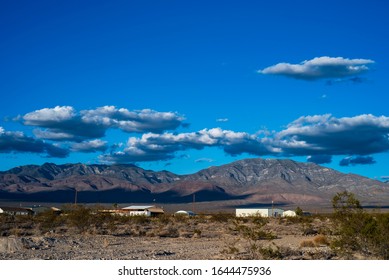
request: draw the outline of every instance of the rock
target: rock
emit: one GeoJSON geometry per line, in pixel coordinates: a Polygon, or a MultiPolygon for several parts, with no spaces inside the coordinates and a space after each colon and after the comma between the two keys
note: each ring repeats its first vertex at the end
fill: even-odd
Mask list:
{"type": "Polygon", "coordinates": [[[7,237],[5,238],[0,238],[0,252],[3,253],[11,253],[19,251],[23,249],[23,244],[20,239],[19,239],[15,237],[7,237]]]}
{"type": "Polygon", "coordinates": [[[158,251],[154,253],[154,256],[167,256],[174,255],[175,253],[170,251],[166,251],[162,250],[164,251],[158,251]]]}

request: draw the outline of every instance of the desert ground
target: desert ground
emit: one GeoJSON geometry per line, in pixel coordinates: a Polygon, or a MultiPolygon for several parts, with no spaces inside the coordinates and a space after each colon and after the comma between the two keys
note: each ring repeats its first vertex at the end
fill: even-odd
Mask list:
{"type": "MultiPolygon", "coordinates": [[[[63,218],[50,216],[34,218],[23,217],[18,220],[3,217],[0,230],[0,259],[8,259],[21,260],[25,259],[86,260],[115,260],[119,259],[140,260],[160,259],[164,260],[249,259],[339,259],[344,258],[331,248],[330,244],[332,236],[330,219],[324,216],[293,218],[260,218],[256,220],[249,218],[238,219],[227,212],[193,217],[166,215],[162,217],[150,218],[144,217],[122,218],[111,220],[106,217],[87,221],[85,217],[78,221],[76,216],[71,223],[67,223],[63,218]]],[[[351,258],[356,259],[368,257],[355,254],[351,258]]]]}

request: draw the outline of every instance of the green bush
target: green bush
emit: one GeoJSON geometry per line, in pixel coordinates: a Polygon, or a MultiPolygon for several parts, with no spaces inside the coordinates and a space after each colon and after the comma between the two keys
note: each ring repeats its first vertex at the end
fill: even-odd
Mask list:
{"type": "Polygon", "coordinates": [[[81,205],[74,205],[71,209],[67,209],[66,217],[66,221],[68,225],[74,227],[81,233],[86,231],[91,226],[93,217],[92,216],[92,212],[90,208],[85,207],[81,205]]]}
{"type": "Polygon", "coordinates": [[[335,229],[337,236],[332,243],[332,245],[339,253],[348,257],[352,258],[353,253],[359,252],[365,256],[375,257],[381,259],[389,259],[389,215],[385,214],[373,215],[365,212],[359,202],[352,193],[345,191],[334,196],[333,200],[334,216],[333,220],[335,229]]]}
{"type": "Polygon", "coordinates": [[[57,213],[56,213],[50,209],[38,214],[35,219],[37,223],[40,230],[44,232],[53,230],[58,227],[62,225],[63,225],[64,219],[57,213]]]}

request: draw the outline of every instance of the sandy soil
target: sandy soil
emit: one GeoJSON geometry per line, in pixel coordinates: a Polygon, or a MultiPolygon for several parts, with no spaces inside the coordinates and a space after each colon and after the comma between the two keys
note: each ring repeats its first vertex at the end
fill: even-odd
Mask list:
{"type": "MultiPolygon", "coordinates": [[[[134,233],[130,234],[126,227],[119,228],[112,234],[97,234],[89,232],[80,234],[69,231],[63,233],[59,230],[41,235],[32,234],[28,236],[9,236],[0,238],[0,259],[54,259],[67,260],[90,259],[98,260],[105,259],[111,260],[120,259],[140,260],[161,259],[201,260],[210,259],[243,259],[262,258],[251,254],[249,248],[250,242],[239,234],[230,230],[228,223],[216,222],[209,223],[183,223],[174,234],[166,234],[166,228],[146,226],[140,228],[146,230],[146,236],[140,236],[134,233]],[[231,252],[232,246],[237,251],[231,252]]],[[[278,253],[264,257],[282,259],[336,259],[336,256],[326,244],[314,244],[314,240],[318,235],[318,231],[323,230],[325,226],[322,221],[316,221],[311,224],[308,232],[303,224],[284,223],[275,218],[264,227],[278,237],[270,241],[266,240],[257,241],[264,248],[271,248],[278,253]],[[302,245],[305,241],[309,246],[302,245]]]]}

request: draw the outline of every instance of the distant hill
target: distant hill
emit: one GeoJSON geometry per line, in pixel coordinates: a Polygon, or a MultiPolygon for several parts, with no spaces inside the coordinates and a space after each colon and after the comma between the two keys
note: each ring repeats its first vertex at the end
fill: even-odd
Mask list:
{"type": "Polygon", "coordinates": [[[329,203],[331,198],[338,192],[345,190],[355,193],[360,200],[367,204],[386,205],[389,201],[389,185],[379,181],[353,174],[346,174],[311,163],[302,163],[290,160],[259,159],[247,159],[216,167],[211,167],[189,175],[179,175],[166,171],[157,172],[143,169],[134,165],[98,165],[70,164],[58,165],[51,163],[46,163],[40,166],[34,165],[28,165],[14,168],[4,172],[0,172],[0,195],[1,199],[61,202],[73,202],[77,190],[77,198],[79,202],[150,202],[156,200],[160,202],[191,202],[195,193],[196,201],[208,201],[239,200],[248,203],[270,203],[300,204],[329,203]]]}

